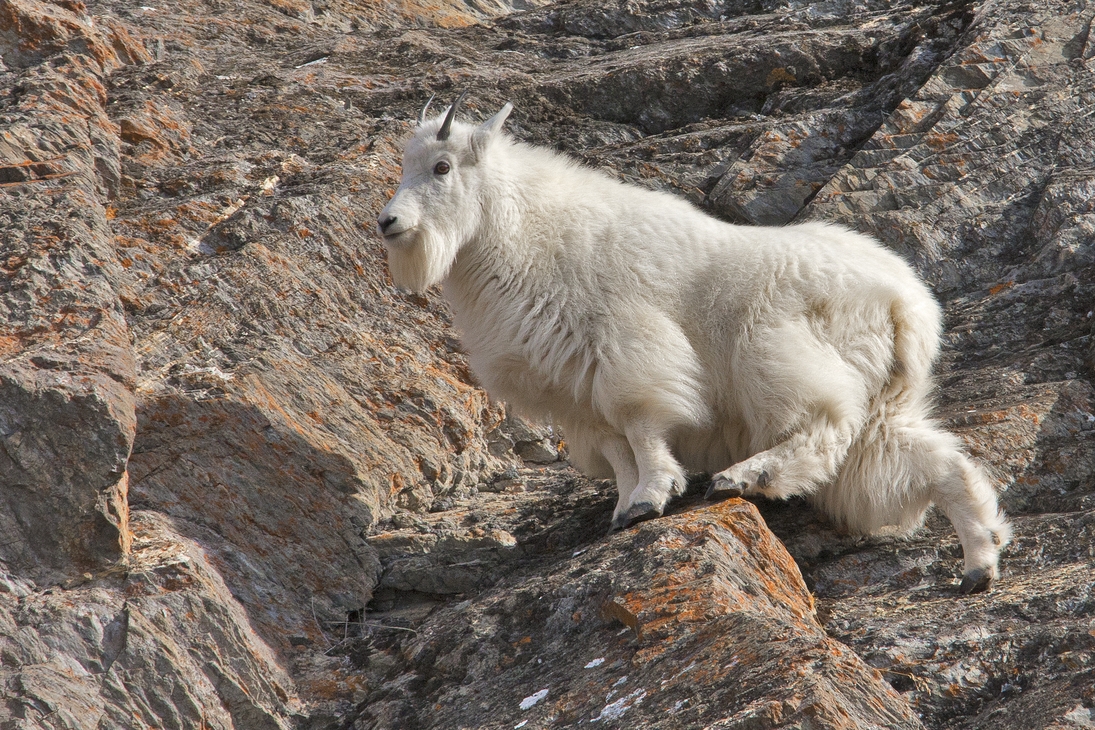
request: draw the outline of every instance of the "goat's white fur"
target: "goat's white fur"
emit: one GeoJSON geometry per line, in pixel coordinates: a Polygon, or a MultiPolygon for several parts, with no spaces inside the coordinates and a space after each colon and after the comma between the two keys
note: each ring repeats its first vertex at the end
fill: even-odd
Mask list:
{"type": "Polygon", "coordinates": [[[716,473],[716,483],[775,498],[805,495],[833,519],[855,532],[871,533],[885,526],[914,530],[931,504],[938,503],[955,527],[963,547],[967,579],[984,586],[997,575],[998,553],[1011,534],[990,483],[962,451],[957,438],[941,430],[930,417],[931,367],[938,354],[942,312],[931,294],[903,260],[870,238],[836,226],[816,223],[783,227],[742,227],[719,221],[674,196],[628,185],[546,149],[515,142],[500,130],[512,107],[508,105],[480,127],[455,122],[446,141],[435,139],[442,117],[423,121],[406,146],[401,185],[380,216],[394,282],[419,292],[441,281],[476,376],[490,393],[525,415],[558,423],[565,433],[573,462],[593,477],[615,477],[619,495],[613,525],[627,524],[629,511],[660,513],[671,496],[685,489],[685,471],[716,473]],[[449,164],[447,175],[434,170],[440,160],[449,164]]]}

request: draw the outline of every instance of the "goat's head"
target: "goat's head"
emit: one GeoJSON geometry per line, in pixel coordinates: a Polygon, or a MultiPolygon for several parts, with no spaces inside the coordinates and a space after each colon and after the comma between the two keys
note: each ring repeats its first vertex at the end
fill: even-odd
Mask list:
{"type": "Polygon", "coordinates": [[[378,229],[385,241],[392,278],[398,287],[421,292],[445,278],[462,246],[476,234],[483,211],[480,196],[483,186],[484,167],[481,163],[492,139],[497,135],[513,107],[509,102],[491,118],[478,127],[454,120],[466,91],[442,115],[427,120],[428,101],[420,116],[418,128],[405,147],[401,183],[395,194],[378,216],[378,229]]]}

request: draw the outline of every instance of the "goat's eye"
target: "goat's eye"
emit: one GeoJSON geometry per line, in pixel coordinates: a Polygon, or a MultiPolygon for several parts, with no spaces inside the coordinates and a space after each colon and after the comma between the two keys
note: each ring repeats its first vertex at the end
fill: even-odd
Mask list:
{"type": "Polygon", "coordinates": [[[445,161],[440,161],[436,163],[434,169],[434,173],[438,175],[443,175],[447,174],[450,170],[450,165],[445,161]]]}

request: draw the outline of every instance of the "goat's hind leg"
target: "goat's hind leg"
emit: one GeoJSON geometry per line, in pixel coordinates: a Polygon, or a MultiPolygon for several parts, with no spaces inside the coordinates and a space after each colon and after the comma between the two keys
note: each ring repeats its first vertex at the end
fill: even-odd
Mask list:
{"type": "Polygon", "coordinates": [[[732,466],[714,476],[706,495],[707,500],[757,494],[774,499],[785,499],[792,496],[812,494],[822,484],[833,478],[847,454],[853,438],[853,428],[849,423],[837,424],[823,416],[818,416],[809,427],[801,430],[774,446],[732,466]]]}
{"type": "MultiPolygon", "coordinates": [[[[998,576],[999,553],[1011,538],[1011,528],[998,505],[996,493],[984,474],[964,452],[957,437],[938,428],[934,423],[915,414],[904,425],[899,422],[908,418],[907,412],[901,419],[891,415],[887,439],[865,446],[876,455],[864,462],[875,466],[858,475],[859,488],[875,489],[875,485],[888,485],[889,503],[877,498],[888,492],[877,493],[873,504],[882,509],[859,528],[870,532],[883,524],[900,525],[911,529],[919,519],[906,519],[901,516],[907,506],[933,503],[941,509],[954,527],[962,546],[964,559],[964,575],[959,589],[962,594],[987,591],[998,576]]],[[[844,515],[845,521],[854,522],[853,515],[844,515]]]]}
{"type": "MultiPolygon", "coordinates": [[[[759,494],[773,499],[813,493],[836,474],[867,414],[869,394],[876,388],[861,366],[845,359],[834,345],[818,335],[807,321],[791,320],[761,328],[736,362],[735,379],[743,424],[757,448],[769,447],[715,475],[707,498],[759,494]]],[[[854,313],[851,324],[842,325],[841,338],[855,341],[881,355],[888,344],[871,327],[871,322],[854,313]]]]}
{"type": "Polygon", "coordinates": [[[933,482],[931,499],[943,510],[955,529],[963,548],[964,573],[959,592],[966,594],[987,591],[998,576],[999,553],[1010,540],[1011,528],[998,505],[995,491],[979,468],[963,453],[956,448],[944,457],[945,472],[933,482]]]}

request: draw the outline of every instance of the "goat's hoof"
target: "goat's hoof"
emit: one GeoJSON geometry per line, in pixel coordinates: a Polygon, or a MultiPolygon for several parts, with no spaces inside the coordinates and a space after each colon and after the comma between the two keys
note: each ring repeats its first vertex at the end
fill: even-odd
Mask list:
{"type": "Polygon", "coordinates": [[[628,527],[662,516],[662,510],[650,502],[643,501],[630,506],[625,516],[625,526],[628,527]]]}
{"type": "Polygon", "coordinates": [[[628,525],[627,513],[614,514],[608,533],[609,536],[626,528],[628,525]]]}
{"type": "Polygon", "coordinates": [[[745,484],[740,482],[735,483],[721,477],[717,477],[711,481],[705,496],[706,500],[723,499],[742,496],[745,489],[745,484]]]}
{"type": "Polygon", "coordinates": [[[991,571],[983,569],[974,569],[965,574],[959,587],[960,594],[970,594],[983,592],[988,590],[992,586],[994,578],[991,571]]]}

